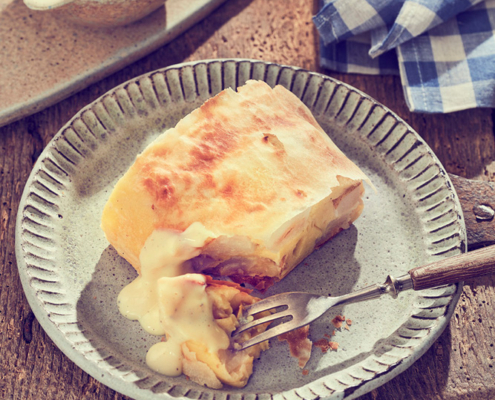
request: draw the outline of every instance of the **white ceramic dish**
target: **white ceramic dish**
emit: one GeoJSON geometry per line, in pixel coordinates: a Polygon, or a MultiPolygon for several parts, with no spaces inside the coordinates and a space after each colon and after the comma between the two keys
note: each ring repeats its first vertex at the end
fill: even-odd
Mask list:
{"type": "MultiPolygon", "coordinates": [[[[438,160],[418,135],[392,112],[355,89],[325,76],[291,67],[250,60],[211,60],[178,65],[144,75],[119,86],[82,110],[58,133],[39,158],[26,185],[18,213],[16,237],[17,262],[26,295],[38,320],[60,349],[84,370],[103,383],[122,393],[137,399],[197,398],[220,399],[266,399],[355,398],[382,384],[406,369],[426,351],[447,325],[461,291],[462,284],[447,286],[419,293],[405,292],[396,300],[387,298],[346,306],[342,312],[354,322],[350,330],[337,332],[333,340],[340,343],[339,351],[323,353],[316,347],[307,368],[310,373],[303,375],[284,344],[275,341],[255,364],[255,371],[245,389],[212,390],[193,384],[184,377],[169,378],[153,373],[144,363],[145,351],[159,339],[144,333],[139,325],[122,317],[117,310],[116,297],[120,290],[136,273],[109,245],[99,227],[102,208],[115,183],[131,164],[138,153],[157,135],[225,87],[236,87],[251,78],[286,86],[303,100],[339,147],[363,169],[377,187],[377,194],[368,188],[363,214],[353,227],[342,233],[308,258],[281,282],[270,289],[266,295],[289,290],[299,290],[338,295],[385,279],[387,274],[400,275],[414,266],[465,251],[466,237],[461,207],[447,175],[438,160]]],[[[315,341],[334,329],[330,322],[336,313],[331,313],[311,325],[310,335],[315,341]]]]}

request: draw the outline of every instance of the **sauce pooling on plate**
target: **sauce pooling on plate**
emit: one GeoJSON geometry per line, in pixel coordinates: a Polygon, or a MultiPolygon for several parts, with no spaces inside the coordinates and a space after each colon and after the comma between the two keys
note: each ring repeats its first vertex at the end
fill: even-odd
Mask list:
{"type": "Polygon", "coordinates": [[[206,344],[210,352],[215,353],[222,349],[227,349],[230,344],[230,340],[226,333],[216,322],[213,317],[212,302],[206,292],[206,279],[203,275],[195,274],[187,274],[182,276],[170,278],[164,277],[157,280],[158,292],[160,321],[167,335],[167,341],[158,343],[151,347],[148,352],[146,360],[150,368],[166,375],[176,376],[182,373],[181,364],[182,355],[181,345],[189,341],[206,344]]]}
{"type": "Polygon", "coordinates": [[[206,279],[203,275],[190,273],[192,269],[187,261],[199,255],[207,239],[216,236],[200,223],[195,223],[183,232],[168,230],[155,230],[147,240],[140,254],[141,274],[121,291],[118,297],[119,310],[126,317],[132,320],[138,320],[143,328],[148,332],[155,335],[166,335],[167,340],[156,344],[149,349],[146,360],[150,368],[168,376],[176,376],[182,373],[182,356],[181,345],[189,340],[205,344],[212,353],[229,347],[230,339],[214,320],[211,300],[206,293],[206,279]]]}

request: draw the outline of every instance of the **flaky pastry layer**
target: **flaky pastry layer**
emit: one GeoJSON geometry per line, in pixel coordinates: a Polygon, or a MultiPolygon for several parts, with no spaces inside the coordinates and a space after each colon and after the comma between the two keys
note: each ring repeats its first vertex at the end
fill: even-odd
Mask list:
{"type": "Polygon", "coordinates": [[[360,169],[339,150],[318,124],[306,106],[293,94],[280,85],[272,89],[265,82],[249,81],[236,92],[227,88],[181,120],[176,127],[168,130],[147,147],[115,187],[103,212],[102,227],[109,241],[124,258],[140,271],[139,254],[146,240],[155,229],[183,231],[198,221],[212,234],[202,248],[201,254],[192,261],[195,271],[232,277],[239,282],[250,282],[262,288],[282,278],[316,247],[350,225],[359,215],[362,209],[363,180],[368,180],[360,169]]]}

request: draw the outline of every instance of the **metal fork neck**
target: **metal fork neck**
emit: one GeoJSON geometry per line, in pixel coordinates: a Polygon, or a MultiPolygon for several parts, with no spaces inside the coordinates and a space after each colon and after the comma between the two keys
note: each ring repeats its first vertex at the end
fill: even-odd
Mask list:
{"type": "Polygon", "coordinates": [[[393,276],[389,275],[383,284],[375,284],[354,292],[339,297],[340,301],[336,305],[344,303],[351,303],[358,302],[381,297],[382,295],[387,294],[391,295],[393,298],[397,298],[398,294],[403,291],[414,288],[409,274],[406,274],[395,279],[393,276]]]}
{"type": "Polygon", "coordinates": [[[385,286],[386,293],[389,293],[393,298],[397,298],[398,294],[403,291],[413,289],[413,283],[411,278],[409,274],[405,274],[397,278],[392,277],[394,276],[388,275],[386,280],[383,286],[385,286]]]}

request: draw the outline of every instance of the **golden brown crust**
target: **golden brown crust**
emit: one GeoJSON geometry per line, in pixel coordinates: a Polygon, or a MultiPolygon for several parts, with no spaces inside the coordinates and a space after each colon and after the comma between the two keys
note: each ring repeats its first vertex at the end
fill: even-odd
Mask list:
{"type": "Polygon", "coordinates": [[[287,232],[275,242],[273,235],[282,225],[328,196],[341,185],[341,177],[357,182],[367,178],[331,141],[302,102],[285,88],[278,86],[272,89],[263,82],[250,81],[244,86],[239,88],[237,93],[228,89],[208,101],[179,122],[176,127],[159,136],[137,159],[135,163],[117,185],[103,213],[102,226],[109,240],[121,255],[139,271],[139,253],[147,237],[156,229],[162,228],[182,231],[195,222],[200,222],[208,229],[220,235],[245,235],[254,243],[268,248],[276,256],[287,232]]]}

